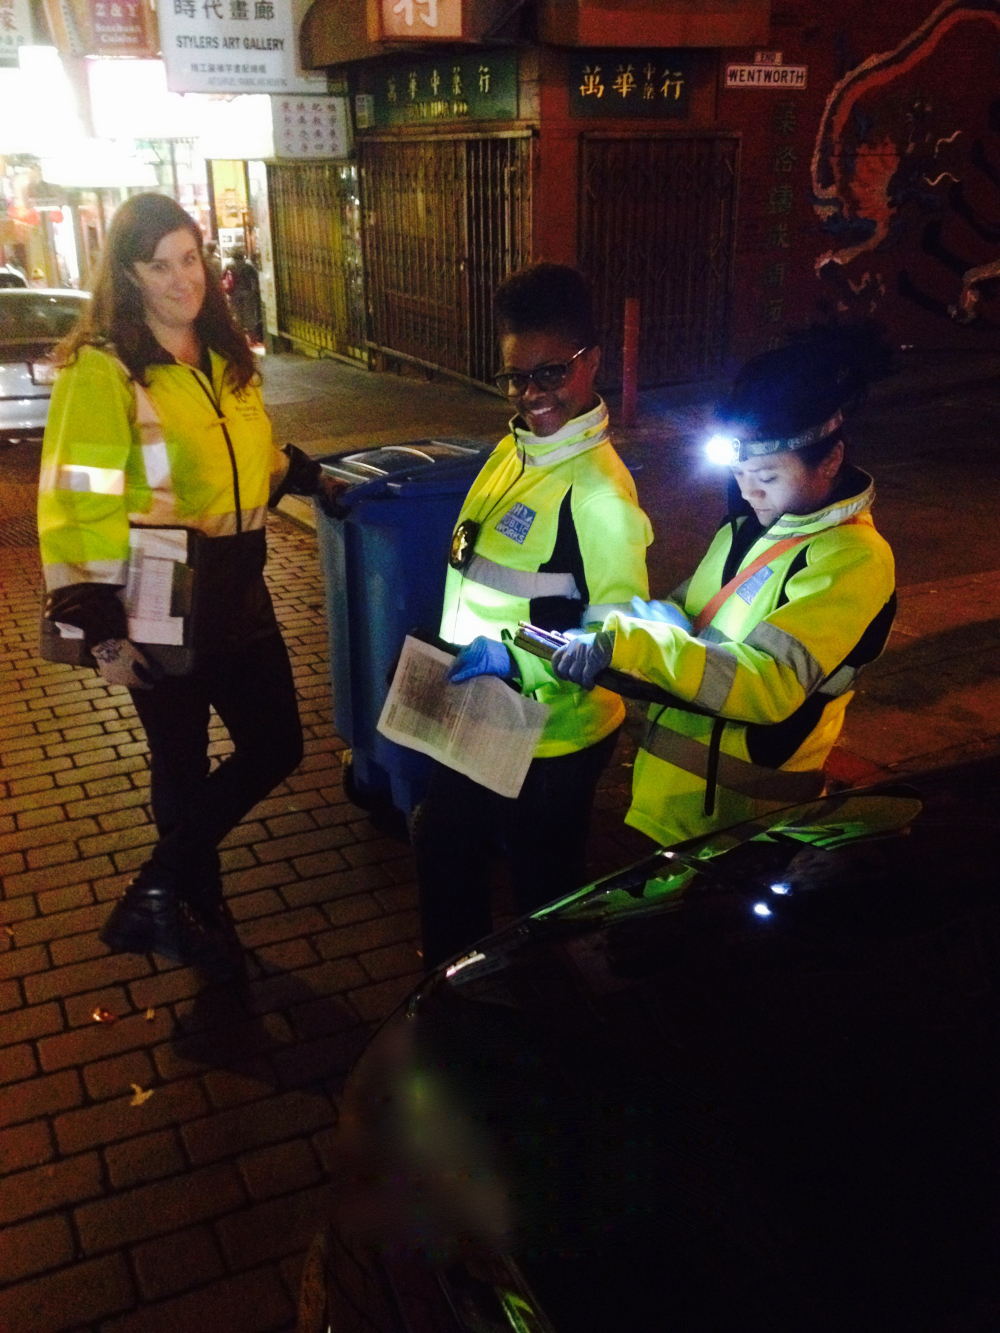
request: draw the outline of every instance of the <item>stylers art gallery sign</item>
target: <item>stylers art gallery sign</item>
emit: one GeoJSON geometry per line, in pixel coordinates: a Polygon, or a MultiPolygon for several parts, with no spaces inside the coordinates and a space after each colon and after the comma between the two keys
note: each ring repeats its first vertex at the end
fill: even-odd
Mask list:
{"type": "Polygon", "coordinates": [[[325,75],[305,76],[299,70],[292,0],[159,0],[158,11],[162,56],[166,66],[168,87],[172,92],[241,93],[325,92],[325,75]]]}

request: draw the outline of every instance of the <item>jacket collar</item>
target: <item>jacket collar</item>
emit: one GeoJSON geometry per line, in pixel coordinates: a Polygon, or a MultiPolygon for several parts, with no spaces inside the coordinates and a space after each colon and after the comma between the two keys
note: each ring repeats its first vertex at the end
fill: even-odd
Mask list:
{"type": "MultiPolygon", "coordinates": [[[[758,537],[766,535],[769,539],[778,540],[793,536],[810,535],[835,527],[871,509],[875,494],[874,482],[870,475],[854,465],[848,464],[843,469],[833,493],[822,508],[808,515],[785,514],[776,519],[768,529],[759,531],[758,537]]],[[[755,514],[747,502],[743,499],[735,482],[731,479],[729,494],[729,522],[734,523],[743,516],[749,524],[759,527],[755,514]]]]}
{"type": "Polygon", "coordinates": [[[771,525],[768,534],[777,540],[787,537],[814,534],[837,526],[860,515],[870,509],[874,499],[874,483],[871,475],[850,464],[844,472],[833,493],[824,507],[808,515],[784,514],[771,525]]]}
{"type": "Polygon", "coordinates": [[[546,466],[556,464],[601,445],[609,439],[608,411],[603,399],[599,398],[596,406],[589,412],[571,420],[559,431],[549,436],[539,437],[528,431],[520,417],[515,417],[510,423],[510,430],[525,466],[546,466]]]}

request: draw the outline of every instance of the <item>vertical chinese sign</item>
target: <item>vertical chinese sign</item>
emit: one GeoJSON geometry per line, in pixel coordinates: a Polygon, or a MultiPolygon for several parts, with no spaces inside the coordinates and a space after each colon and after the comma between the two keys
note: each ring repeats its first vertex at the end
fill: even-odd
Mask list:
{"type": "Polygon", "coordinates": [[[794,142],[798,128],[798,108],[794,102],[783,102],[773,109],[773,144],[771,154],[771,168],[766,197],[766,223],[764,237],[764,292],[763,321],[771,330],[767,345],[775,348],[784,342],[781,328],[787,321],[785,309],[785,290],[789,253],[793,247],[793,211],[796,198],[791,179],[799,156],[794,142]]]}
{"type": "Polygon", "coordinates": [[[307,79],[297,73],[297,37],[291,0],[159,0],[158,15],[162,55],[166,66],[168,87],[173,92],[228,92],[232,93],[318,91],[325,89],[325,75],[307,79]]]}
{"type": "Polygon", "coordinates": [[[609,118],[684,118],[689,115],[692,60],[688,52],[681,50],[645,50],[611,49],[576,51],[571,58],[569,90],[571,114],[578,117],[609,118]]]}
{"type": "Polygon", "coordinates": [[[31,19],[30,0],[0,0],[0,67],[16,67],[18,63],[18,49],[21,45],[30,44],[34,40],[31,19]]]}
{"type": "Polygon", "coordinates": [[[394,39],[417,40],[421,39],[438,40],[463,37],[462,16],[462,0],[381,0],[381,31],[379,35],[383,40],[394,39]]]}
{"type": "Polygon", "coordinates": [[[347,99],[343,97],[323,97],[294,95],[272,96],[274,144],[275,156],[279,158],[318,159],[343,159],[348,156],[350,145],[348,128],[347,99]]]}

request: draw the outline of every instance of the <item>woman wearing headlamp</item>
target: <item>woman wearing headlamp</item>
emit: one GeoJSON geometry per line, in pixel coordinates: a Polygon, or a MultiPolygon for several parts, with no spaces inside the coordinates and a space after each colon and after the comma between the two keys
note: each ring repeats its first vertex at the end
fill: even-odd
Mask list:
{"type": "Polygon", "coordinates": [[[677,703],[653,704],[634,770],[632,803],[626,821],[665,846],[814,798],[824,788],[823,765],[837,737],[860,669],[882,652],[896,611],[892,551],[875,529],[870,512],[874,491],[871,477],[844,461],[843,419],[859,404],[870,381],[887,368],[888,351],[871,329],[819,329],[783,348],[765,354],[746,364],[722,410],[707,452],[732,468],[729,513],[692,578],[675,591],[671,608],[636,603],[634,616],[612,613],[592,641],[582,640],[557,651],[552,663],[556,675],[587,687],[609,666],[662,687],[677,703]]]}

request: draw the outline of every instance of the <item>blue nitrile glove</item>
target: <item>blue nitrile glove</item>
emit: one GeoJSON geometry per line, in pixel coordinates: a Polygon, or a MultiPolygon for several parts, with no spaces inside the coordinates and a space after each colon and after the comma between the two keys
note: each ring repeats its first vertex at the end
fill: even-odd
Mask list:
{"type": "Polygon", "coordinates": [[[671,603],[656,600],[644,601],[638,597],[633,597],[631,604],[633,616],[638,619],[669,624],[690,632],[692,623],[677,606],[671,603]]]}
{"type": "Polygon", "coordinates": [[[592,634],[585,634],[557,650],[552,657],[552,666],[557,677],[571,681],[587,690],[593,689],[598,674],[610,665],[614,648],[614,634],[603,630],[592,634]]]}
{"type": "Polygon", "coordinates": [[[484,636],[479,636],[462,648],[448,672],[448,679],[453,683],[459,683],[479,676],[488,675],[498,676],[502,679],[510,679],[513,675],[514,669],[510,654],[504,644],[484,636]]]}

